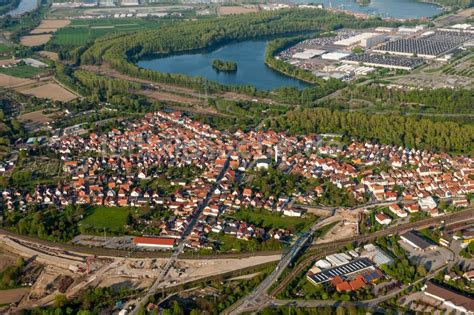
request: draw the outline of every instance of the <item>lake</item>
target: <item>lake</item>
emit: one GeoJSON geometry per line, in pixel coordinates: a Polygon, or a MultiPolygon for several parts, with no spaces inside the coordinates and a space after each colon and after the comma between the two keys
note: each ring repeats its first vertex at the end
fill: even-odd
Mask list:
{"type": "Polygon", "coordinates": [[[294,0],[295,3],[323,3],[325,8],[336,8],[385,17],[400,18],[407,19],[427,17],[431,17],[440,13],[443,11],[441,7],[435,4],[420,2],[413,0],[371,0],[370,5],[360,5],[354,0],[320,0],[316,1],[306,0],[294,0]]]}
{"type": "Polygon", "coordinates": [[[190,76],[201,76],[213,81],[228,85],[252,85],[261,90],[272,90],[279,87],[288,86],[296,87],[301,89],[310,86],[306,83],[281,74],[271,69],[265,65],[264,60],[265,51],[268,41],[264,40],[255,40],[234,43],[223,46],[213,51],[173,55],[161,58],[142,60],[138,62],[139,67],[155,70],[164,73],[178,73],[190,76]],[[233,73],[218,72],[212,68],[212,59],[220,59],[233,61],[237,63],[237,72],[233,73]]]}
{"type": "Polygon", "coordinates": [[[7,15],[9,15],[13,17],[16,17],[28,12],[30,12],[38,8],[38,0],[22,0],[18,6],[18,7],[8,12],[7,15]]]}

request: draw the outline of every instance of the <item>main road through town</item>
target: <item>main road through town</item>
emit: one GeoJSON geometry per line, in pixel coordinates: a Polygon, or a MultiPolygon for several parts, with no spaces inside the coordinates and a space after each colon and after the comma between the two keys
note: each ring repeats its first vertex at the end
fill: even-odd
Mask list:
{"type": "Polygon", "coordinates": [[[143,308],[145,304],[151,296],[155,294],[160,287],[163,286],[163,282],[166,276],[177,259],[184,249],[186,238],[193,229],[198,221],[199,218],[205,208],[208,204],[215,190],[224,176],[229,166],[230,156],[232,153],[231,149],[227,155],[226,160],[222,169],[216,180],[216,182],[212,185],[205,198],[198,206],[192,217],[191,221],[186,228],[179,239],[178,244],[175,248],[170,258],[162,269],[159,275],[153,284],[148,290],[147,294],[139,301],[138,300],[135,308],[131,312],[132,315],[138,314],[139,310],[143,308]]]}

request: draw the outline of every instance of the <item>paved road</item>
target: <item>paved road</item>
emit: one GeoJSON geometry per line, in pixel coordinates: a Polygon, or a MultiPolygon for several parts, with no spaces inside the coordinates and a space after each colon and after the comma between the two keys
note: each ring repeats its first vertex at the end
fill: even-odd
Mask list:
{"type": "Polygon", "coordinates": [[[290,248],[283,256],[277,266],[270,275],[263,280],[246,298],[240,301],[231,308],[225,311],[226,314],[239,314],[248,309],[252,309],[261,305],[263,301],[268,299],[266,293],[270,287],[280,276],[283,271],[297,256],[301,250],[308,242],[312,237],[315,231],[321,226],[322,222],[318,221],[312,225],[309,231],[301,236],[290,248]]]}
{"type": "Polygon", "coordinates": [[[147,294],[136,304],[136,306],[130,314],[135,315],[145,304],[148,300],[150,296],[154,295],[161,286],[163,286],[163,282],[166,276],[178,258],[178,257],[184,249],[186,238],[193,229],[198,221],[199,217],[202,213],[204,209],[208,204],[215,190],[224,176],[229,166],[230,156],[233,151],[229,151],[226,161],[220,173],[215,182],[211,187],[207,194],[205,199],[200,203],[193,215],[190,223],[182,234],[180,239],[170,258],[162,269],[158,277],[153,284],[148,290],[147,294]]]}
{"type": "MultiPolygon", "coordinates": [[[[379,237],[402,232],[410,229],[423,227],[427,225],[439,224],[442,221],[449,223],[466,222],[471,221],[474,217],[474,208],[470,208],[462,211],[439,217],[431,218],[388,228],[371,234],[319,245],[314,245],[309,248],[313,250],[325,248],[329,250],[332,248],[336,249],[349,242],[356,241],[362,242],[375,239],[379,237]]],[[[254,291],[244,299],[231,306],[225,313],[230,314],[238,314],[247,311],[253,311],[261,309],[273,301],[266,293],[270,287],[278,278],[289,263],[287,256],[294,258],[302,247],[297,241],[292,249],[300,248],[296,251],[290,250],[286,256],[285,254],[277,267],[254,291]]],[[[286,278],[282,280],[282,284],[289,283],[288,279],[292,279],[296,275],[292,271],[286,278]]],[[[311,229],[310,235],[314,232],[316,224],[311,229]]],[[[305,262],[312,261],[313,257],[309,257],[305,262]]],[[[295,268],[295,271],[301,270],[301,268],[295,268]]],[[[304,235],[300,240],[308,236],[304,235]]]]}

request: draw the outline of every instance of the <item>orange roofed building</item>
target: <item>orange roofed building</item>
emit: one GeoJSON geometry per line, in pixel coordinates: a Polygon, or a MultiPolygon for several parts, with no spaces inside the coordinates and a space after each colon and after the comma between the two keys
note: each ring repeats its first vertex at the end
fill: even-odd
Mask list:
{"type": "Polygon", "coordinates": [[[166,249],[170,249],[174,247],[176,241],[177,240],[173,238],[157,237],[136,237],[133,239],[133,243],[137,246],[144,247],[152,247],[166,249]]]}

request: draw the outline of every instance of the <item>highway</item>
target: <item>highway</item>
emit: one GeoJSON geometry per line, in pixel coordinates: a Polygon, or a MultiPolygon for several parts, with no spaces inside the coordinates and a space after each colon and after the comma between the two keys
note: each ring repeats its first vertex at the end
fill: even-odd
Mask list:
{"type": "Polygon", "coordinates": [[[282,273],[297,256],[301,250],[308,242],[312,237],[314,233],[320,226],[321,222],[317,221],[312,226],[309,231],[301,236],[290,248],[283,256],[277,266],[270,275],[263,280],[248,296],[236,304],[235,303],[231,309],[225,311],[226,314],[239,314],[248,309],[252,309],[261,305],[267,298],[266,293],[272,284],[279,278],[282,273]]]}
{"type": "MultiPolygon", "coordinates": [[[[268,305],[274,301],[266,292],[274,282],[276,282],[283,271],[296,256],[304,245],[310,238],[321,222],[318,222],[313,225],[309,233],[302,236],[292,247],[289,252],[285,255],[272,273],[246,297],[233,305],[224,312],[226,314],[239,314],[245,312],[258,310],[268,305]]],[[[434,225],[443,222],[451,224],[461,222],[468,222],[473,220],[474,216],[474,208],[470,208],[465,210],[438,217],[430,218],[385,229],[368,235],[364,235],[348,239],[344,239],[336,242],[314,245],[309,248],[310,251],[318,250],[320,255],[324,255],[333,251],[350,242],[364,242],[373,240],[379,237],[402,232],[417,228],[421,228],[434,225]]],[[[272,295],[275,295],[283,289],[305,266],[314,261],[315,256],[310,256],[303,261],[289,274],[279,283],[278,287],[272,291],[272,295]]],[[[289,303],[295,301],[285,301],[289,303]]],[[[323,306],[323,303],[318,306],[323,306]]]]}

